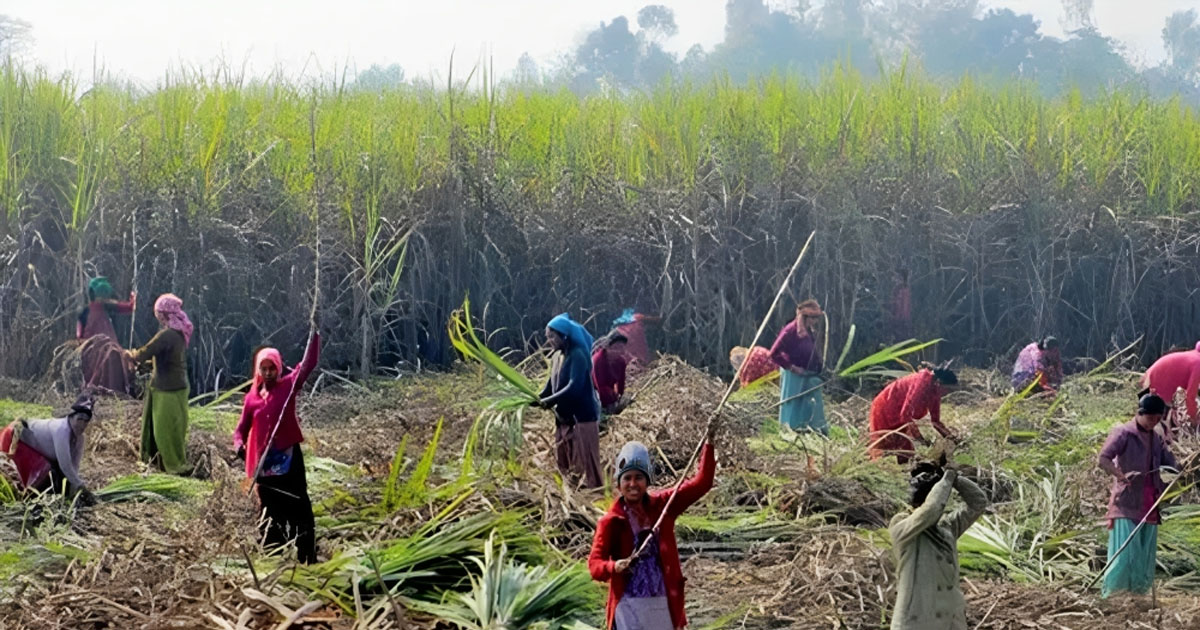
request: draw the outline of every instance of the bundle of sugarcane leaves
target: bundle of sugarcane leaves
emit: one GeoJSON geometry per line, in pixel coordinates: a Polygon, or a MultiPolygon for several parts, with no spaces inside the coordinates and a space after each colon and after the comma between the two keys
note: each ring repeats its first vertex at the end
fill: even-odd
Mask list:
{"type": "Polygon", "coordinates": [[[492,405],[493,409],[508,410],[517,408],[539,400],[539,391],[526,376],[506,362],[503,357],[492,351],[476,333],[470,315],[470,300],[465,298],[462,307],[451,315],[448,324],[448,334],[453,346],[465,359],[477,362],[496,376],[507,394],[503,398],[492,405]]]}
{"type": "Polygon", "coordinates": [[[208,487],[207,483],[197,479],[165,474],[150,474],[144,475],[132,474],[113,481],[94,493],[97,499],[104,502],[154,501],[171,500],[176,501],[199,495],[208,487]]]}
{"type": "Polygon", "coordinates": [[[490,588],[498,570],[513,588],[514,607],[543,610],[535,616],[549,627],[566,627],[568,620],[562,618],[563,610],[586,611],[599,609],[597,591],[580,567],[574,567],[542,542],[541,538],[523,524],[527,515],[518,511],[482,511],[448,523],[435,519],[408,536],[366,548],[344,550],[325,563],[297,568],[294,574],[289,570],[288,583],[328,602],[354,615],[364,594],[376,600],[402,602],[404,607],[454,622],[450,617],[473,614],[461,607],[478,588],[490,588]],[[547,568],[529,569],[529,565],[551,565],[561,563],[568,568],[552,571],[547,568]],[[540,605],[548,600],[556,604],[548,609],[540,605]],[[495,545],[502,545],[501,554],[494,553],[495,545]]]}

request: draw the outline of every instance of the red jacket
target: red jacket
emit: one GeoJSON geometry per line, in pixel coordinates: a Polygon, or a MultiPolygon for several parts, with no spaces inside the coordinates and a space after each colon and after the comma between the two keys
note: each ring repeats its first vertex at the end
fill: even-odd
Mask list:
{"type": "MultiPolygon", "coordinates": [[[[702,447],[697,474],[682,484],[677,497],[663,520],[657,539],[671,617],[675,628],[687,625],[684,602],[684,582],[677,547],[674,528],[676,518],[711,489],[714,482],[716,463],[711,442],[702,447]]],[[[594,580],[610,582],[607,606],[606,627],[612,629],[617,605],[624,592],[626,576],[615,572],[615,561],[630,557],[634,550],[634,540],[622,499],[618,498],[598,523],[588,563],[589,570],[594,580]]],[[[647,495],[647,515],[657,520],[674,489],[664,489],[647,495]]]]}
{"type": "Polygon", "coordinates": [[[296,413],[296,400],[304,383],[317,364],[319,357],[319,334],[314,332],[301,363],[291,373],[278,377],[265,401],[254,387],[245,395],[242,414],[234,434],[234,447],[245,445],[246,449],[245,470],[247,477],[252,477],[257,469],[258,461],[266,452],[268,440],[276,422],[280,423],[271,446],[278,450],[284,450],[304,440],[296,413]],[[292,390],[295,381],[295,394],[288,400],[287,409],[281,410],[284,400],[292,390]]]}
{"type": "Polygon", "coordinates": [[[602,406],[607,407],[617,403],[625,391],[627,361],[617,353],[610,353],[606,348],[600,348],[592,355],[594,384],[602,406]]]}
{"type": "MultiPolygon", "coordinates": [[[[920,434],[914,422],[928,414],[935,429],[943,436],[949,435],[949,431],[940,420],[940,403],[942,390],[931,371],[924,369],[889,383],[873,400],[870,411],[869,431],[878,436],[891,431],[900,430],[909,437],[917,438],[920,434]]],[[[891,439],[879,443],[871,450],[871,457],[875,459],[891,448],[900,448],[900,443],[912,445],[903,436],[893,435],[891,439]]],[[[872,437],[872,443],[880,438],[872,437]]]]}

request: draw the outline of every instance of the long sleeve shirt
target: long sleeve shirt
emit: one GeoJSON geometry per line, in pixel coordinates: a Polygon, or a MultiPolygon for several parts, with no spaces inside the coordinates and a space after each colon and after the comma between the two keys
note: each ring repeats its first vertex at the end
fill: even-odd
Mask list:
{"type": "Polygon", "coordinates": [[[569,426],[582,422],[591,422],[599,420],[600,409],[592,374],[592,358],[589,353],[590,349],[572,346],[561,352],[557,352],[552,360],[551,375],[539,396],[544,406],[554,409],[557,426],[569,426]]]}
{"type": "Polygon", "coordinates": [[[152,363],[153,371],[150,386],[161,391],[177,391],[188,387],[186,356],[187,343],[182,333],[177,330],[163,327],[145,346],[131,352],[134,363],[142,363],[149,359],[152,363]]]}
{"type": "Polygon", "coordinates": [[[81,340],[87,339],[98,334],[104,334],[116,341],[117,336],[110,317],[110,313],[128,314],[133,311],[134,305],[132,301],[123,302],[108,300],[95,300],[82,310],[77,321],[77,338],[81,340]]]}
{"type": "MultiPolygon", "coordinates": [[[[1158,433],[1141,429],[1135,419],[1112,429],[1099,455],[1099,459],[1115,462],[1119,471],[1124,474],[1134,472],[1142,473],[1130,479],[1114,479],[1111,487],[1109,504],[1106,518],[1110,520],[1124,518],[1139,521],[1146,515],[1150,507],[1166,488],[1158,469],[1162,466],[1177,468],[1177,461],[1158,433]]],[[[1146,519],[1149,524],[1159,524],[1159,515],[1157,510],[1146,519]]]]}
{"type": "Polygon", "coordinates": [[[870,412],[870,432],[884,432],[903,429],[905,434],[915,438],[921,436],[914,422],[928,414],[935,429],[943,436],[947,436],[951,433],[940,420],[940,410],[941,390],[932,372],[928,370],[921,370],[890,383],[873,400],[870,412]]]}
{"type": "Polygon", "coordinates": [[[786,325],[779,333],[770,351],[771,358],[784,369],[797,369],[816,374],[822,370],[822,358],[816,346],[814,337],[810,334],[801,337],[798,331],[797,323],[794,319],[786,325]]]}
{"type": "Polygon", "coordinates": [[[892,519],[889,530],[897,566],[897,598],[891,622],[891,630],[966,630],[965,601],[960,589],[957,540],[986,510],[989,500],[977,485],[950,469],[930,492],[923,504],[908,514],[898,514],[892,519]],[[953,489],[959,493],[966,505],[948,515],[943,515],[953,489]]]}
{"type": "Polygon", "coordinates": [[[1170,353],[1161,357],[1147,370],[1143,383],[1151,388],[1158,395],[1170,403],[1178,389],[1185,389],[1186,407],[1189,419],[1195,419],[1197,414],[1197,395],[1200,390],[1200,352],[1192,350],[1170,353]]]}
{"type": "Polygon", "coordinates": [[[618,354],[611,353],[606,349],[600,348],[592,356],[594,384],[602,406],[608,407],[618,402],[625,391],[627,361],[618,354]]]}
{"type": "Polygon", "coordinates": [[[73,431],[69,419],[61,418],[27,420],[20,434],[20,441],[30,446],[49,461],[57,465],[70,484],[72,491],[86,487],[78,472],[84,451],[85,441],[83,434],[73,431]]]}
{"type": "Polygon", "coordinates": [[[257,469],[259,460],[267,450],[272,431],[276,432],[269,448],[283,451],[304,440],[296,412],[296,399],[300,390],[319,362],[320,333],[314,332],[307,345],[303,359],[297,367],[289,373],[278,377],[266,394],[254,387],[244,397],[242,413],[234,433],[234,446],[246,446],[245,470],[247,477],[252,477],[257,469]]]}

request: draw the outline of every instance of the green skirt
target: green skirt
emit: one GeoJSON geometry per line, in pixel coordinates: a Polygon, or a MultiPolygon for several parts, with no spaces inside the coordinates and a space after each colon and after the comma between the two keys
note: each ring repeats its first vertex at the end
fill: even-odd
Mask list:
{"type": "Polygon", "coordinates": [[[828,435],[829,430],[824,411],[821,385],[822,381],[818,375],[800,376],[786,369],[781,369],[781,401],[786,401],[781,404],[779,414],[781,424],[785,425],[795,431],[806,429],[828,435]]]}
{"type": "Polygon", "coordinates": [[[1102,597],[1106,598],[1117,592],[1128,592],[1138,594],[1145,594],[1151,590],[1155,574],[1156,564],[1157,525],[1145,524],[1130,540],[1137,523],[1131,519],[1114,519],[1109,533],[1108,556],[1110,560],[1116,552],[1126,540],[1130,541],[1120,556],[1116,558],[1103,580],[1102,597]]]}
{"type": "Polygon", "coordinates": [[[186,454],[186,444],[188,420],[188,402],[190,390],[186,388],[173,391],[164,391],[148,387],[143,415],[140,458],[143,462],[152,463],[157,459],[162,469],[171,474],[182,474],[190,472],[186,454]]]}

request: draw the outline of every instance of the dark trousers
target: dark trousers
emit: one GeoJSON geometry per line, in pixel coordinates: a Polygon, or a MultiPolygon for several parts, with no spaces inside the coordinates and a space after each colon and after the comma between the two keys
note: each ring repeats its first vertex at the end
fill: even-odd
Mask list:
{"type": "Polygon", "coordinates": [[[260,501],[263,507],[264,517],[260,525],[265,547],[277,548],[295,540],[298,561],[305,564],[316,563],[315,540],[315,523],[310,499],[308,495],[305,469],[300,445],[296,443],[288,472],[283,475],[260,477],[257,484],[260,501]]]}

